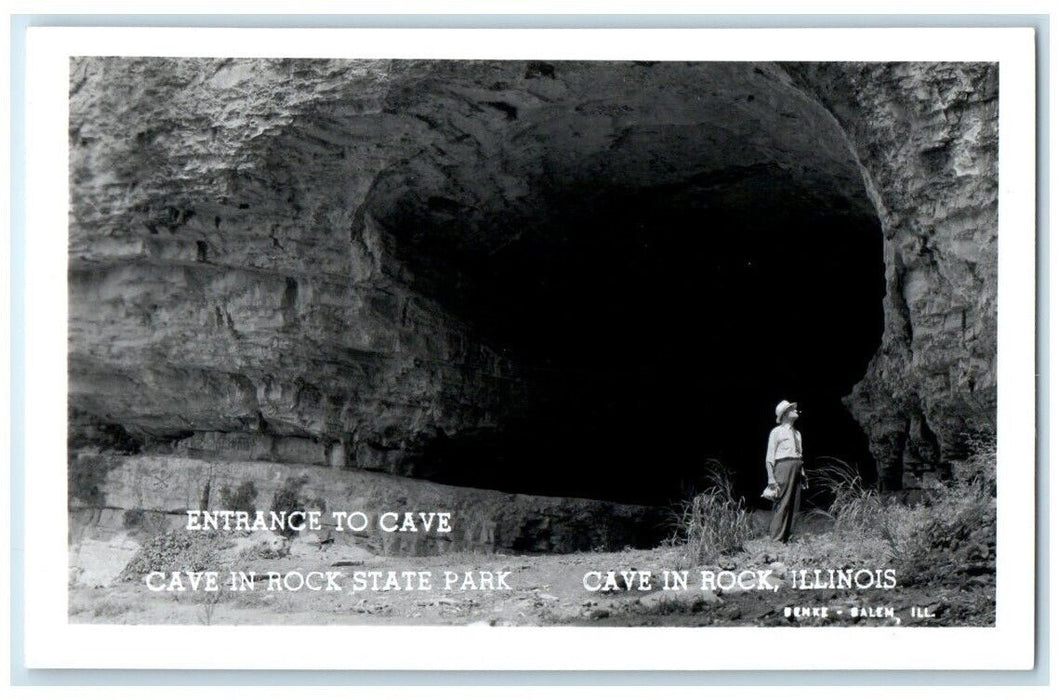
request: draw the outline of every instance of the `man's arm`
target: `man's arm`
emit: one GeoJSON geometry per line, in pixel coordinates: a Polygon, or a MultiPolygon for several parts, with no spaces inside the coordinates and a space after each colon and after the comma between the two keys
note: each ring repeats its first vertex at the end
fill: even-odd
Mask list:
{"type": "Polygon", "coordinates": [[[803,489],[808,489],[810,485],[806,468],[807,462],[805,458],[806,453],[803,444],[801,431],[799,437],[800,456],[803,460],[803,465],[800,471],[801,473],[801,479],[803,489]]]}
{"type": "Polygon", "coordinates": [[[765,461],[768,481],[769,485],[777,484],[774,469],[777,444],[777,437],[776,428],[770,432],[768,441],[765,461]]]}
{"type": "Polygon", "coordinates": [[[797,441],[799,449],[799,458],[803,460],[800,470],[800,478],[802,487],[805,489],[809,488],[809,482],[806,470],[805,452],[803,444],[802,435],[800,431],[796,431],[797,441]]]}

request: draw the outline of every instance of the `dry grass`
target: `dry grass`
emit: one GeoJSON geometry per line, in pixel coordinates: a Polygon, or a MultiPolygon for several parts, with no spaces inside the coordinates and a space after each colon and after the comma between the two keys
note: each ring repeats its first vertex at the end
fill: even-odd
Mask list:
{"type": "Polygon", "coordinates": [[[996,533],[996,446],[991,440],[975,443],[970,457],[954,464],[952,477],[925,491],[923,503],[907,505],[864,485],[854,469],[838,460],[831,460],[818,466],[813,475],[817,482],[833,499],[826,513],[835,523],[834,534],[867,544],[878,541],[884,543],[890,560],[897,562],[917,580],[956,579],[948,574],[958,571],[974,576],[993,574],[996,533]]]}
{"type": "Polygon", "coordinates": [[[810,473],[811,487],[828,498],[830,505],[819,513],[833,521],[831,531],[815,535],[802,535],[797,542],[773,552],[766,543],[755,541],[762,533],[758,532],[751,513],[734,493],[730,477],[721,465],[708,464],[708,485],[704,492],[682,503],[675,515],[675,534],[669,542],[680,550],[683,560],[693,565],[717,562],[721,557],[749,551],[746,545],[753,540],[752,553],[790,560],[855,562],[868,557],[877,565],[892,563],[909,574],[907,582],[958,582],[970,578],[986,582],[994,573],[996,542],[996,452],[993,441],[976,442],[968,458],[954,464],[952,477],[925,491],[922,504],[909,505],[864,483],[856,469],[837,459],[821,458],[810,473]]]}
{"type": "Polygon", "coordinates": [[[675,535],[671,538],[672,544],[682,549],[685,560],[694,565],[716,562],[722,556],[741,551],[745,543],[757,536],[752,515],[745,505],[744,499],[735,496],[731,479],[725,470],[710,463],[707,472],[708,487],[705,491],[680,504],[679,509],[675,514],[675,535]]]}
{"type": "Polygon", "coordinates": [[[891,558],[900,555],[915,526],[915,509],[888,498],[874,488],[866,486],[855,468],[838,459],[821,458],[811,473],[812,485],[821,492],[825,493],[831,502],[825,513],[834,523],[834,531],[844,537],[859,540],[882,540],[891,558]]]}

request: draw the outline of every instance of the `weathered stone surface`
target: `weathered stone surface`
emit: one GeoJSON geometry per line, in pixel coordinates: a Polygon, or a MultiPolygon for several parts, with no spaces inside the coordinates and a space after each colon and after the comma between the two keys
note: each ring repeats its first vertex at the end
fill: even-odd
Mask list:
{"type": "Polygon", "coordinates": [[[166,441],[207,433],[185,446],[196,450],[228,433],[226,454],[288,458],[401,473],[407,446],[443,430],[494,425],[513,395],[513,370],[437,305],[381,269],[383,252],[369,225],[353,230],[353,217],[385,158],[402,157],[380,133],[402,133],[383,113],[387,63],[108,60],[75,62],[71,87],[72,199],[70,238],[70,372],[73,433],[113,425],[142,441],[166,441]],[[350,137],[350,124],[369,116],[368,126],[350,137]],[[310,439],[320,446],[297,445],[295,439],[310,439]]]}
{"type": "MultiPolygon", "coordinates": [[[[505,313],[480,297],[489,259],[517,246],[547,246],[571,210],[588,216],[626,198],[643,197],[658,209],[699,207],[755,213],[757,224],[781,223],[795,211],[836,211],[883,221],[887,289],[883,343],[847,405],[868,433],[875,456],[892,471],[947,459],[959,451],[964,433],[993,426],[996,310],[996,70],[984,66],[702,64],[235,60],[77,59],[71,72],[70,361],[71,447],[153,451],[346,467],[427,476],[416,460],[432,442],[520,424],[523,408],[562,380],[543,379],[483,329],[487,320],[505,313]],[[476,320],[453,312],[463,307],[476,309],[476,320]]],[[[826,343],[818,351],[843,356],[842,344],[826,343]]]]}
{"type": "MultiPolygon", "coordinates": [[[[681,190],[691,180],[700,199],[722,198],[733,209],[764,196],[784,197],[795,205],[866,207],[858,174],[838,140],[816,142],[816,131],[831,128],[825,113],[769,72],[746,64],[601,67],[567,63],[558,74],[516,63],[114,60],[76,61],[71,86],[71,400],[76,424],[115,425],[144,440],[182,439],[190,433],[252,433],[311,438],[352,466],[402,473],[406,456],[432,435],[496,426],[525,391],[520,371],[430,296],[461,300],[464,274],[446,260],[501,249],[520,237],[548,235],[549,217],[565,215],[549,198],[571,188],[587,202],[608,191],[681,190]],[[763,161],[773,170],[798,172],[797,180],[760,173],[763,161]],[[591,175],[596,193],[576,186],[591,175]],[[688,99],[692,89],[713,99],[688,99]]],[[[258,455],[263,448],[251,438],[245,456],[258,455]]]]}
{"type": "Polygon", "coordinates": [[[334,538],[358,543],[384,555],[425,555],[452,551],[503,552],[561,552],[653,546],[669,535],[667,516],[661,509],[574,498],[550,498],[442,485],[431,482],[359,470],[339,470],[291,463],[207,461],[179,457],[110,455],[86,457],[71,463],[71,503],[73,540],[80,541],[89,533],[97,540],[117,537],[130,523],[129,513],[136,513],[136,520],[160,528],[179,529],[187,525],[187,509],[225,510],[234,508],[225,495],[238,492],[242,485],[253,484],[254,502],[242,504],[240,509],[269,511],[276,503],[277,492],[288,491],[297,509],[321,511],[323,529],[306,535],[319,539],[334,538]],[[451,512],[452,532],[384,532],[377,520],[383,512],[407,512],[451,512]],[[362,533],[338,532],[330,516],[333,511],[362,512],[372,521],[362,533]]]}
{"type": "Polygon", "coordinates": [[[807,92],[821,100],[841,124],[857,154],[883,224],[887,287],[884,335],[864,378],[854,389],[847,403],[870,437],[873,451],[889,484],[900,487],[903,477],[967,455],[968,440],[992,436],[996,431],[998,72],[995,64],[798,64],[787,66],[807,92]]]}

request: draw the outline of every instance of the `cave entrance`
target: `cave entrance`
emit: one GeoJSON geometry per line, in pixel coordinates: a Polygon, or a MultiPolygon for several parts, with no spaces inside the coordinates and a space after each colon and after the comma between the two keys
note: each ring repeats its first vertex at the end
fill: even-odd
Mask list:
{"type": "MultiPolygon", "coordinates": [[[[594,497],[626,502],[667,503],[700,487],[707,462],[725,464],[741,493],[753,494],[764,485],[763,453],[778,400],[799,400],[808,458],[837,457],[875,478],[866,438],[841,401],[863,374],[881,339],[884,272],[880,223],[838,127],[826,112],[779,81],[764,81],[750,64],[709,72],[711,100],[700,90],[662,105],[650,87],[705,79],[686,66],[655,73],[643,91],[616,90],[635,65],[557,66],[554,75],[566,75],[577,105],[558,98],[546,107],[513,106],[492,133],[494,147],[454,160],[462,142],[456,134],[382,176],[369,199],[368,212],[385,232],[388,251],[410,271],[413,286],[438,300],[516,365],[524,388],[512,419],[494,429],[439,436],[415,455],[413,474],[447,483],[525,493],[594,497]],[[623,118],[600,120],[600,99],[606,101],[623,118]],[[578,105],[596,104],[591,114],[578,105]]],[[[447,106],[429,84],[419,83],[417,94],[395,97],[403,111],[429,111],[439,134],[447,106]]]]}

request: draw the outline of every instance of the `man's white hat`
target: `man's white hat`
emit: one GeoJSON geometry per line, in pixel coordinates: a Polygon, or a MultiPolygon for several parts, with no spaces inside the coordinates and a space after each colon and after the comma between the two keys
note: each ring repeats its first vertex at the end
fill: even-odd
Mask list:
{"type": "Polygon", "coordinates": [[[776,407],[775,411],[777,424],[781,423],[784,416],[788,410],[795,408],[798,406],[797,402],[790,402],[786,400],[782,400],[776,407]]]}

